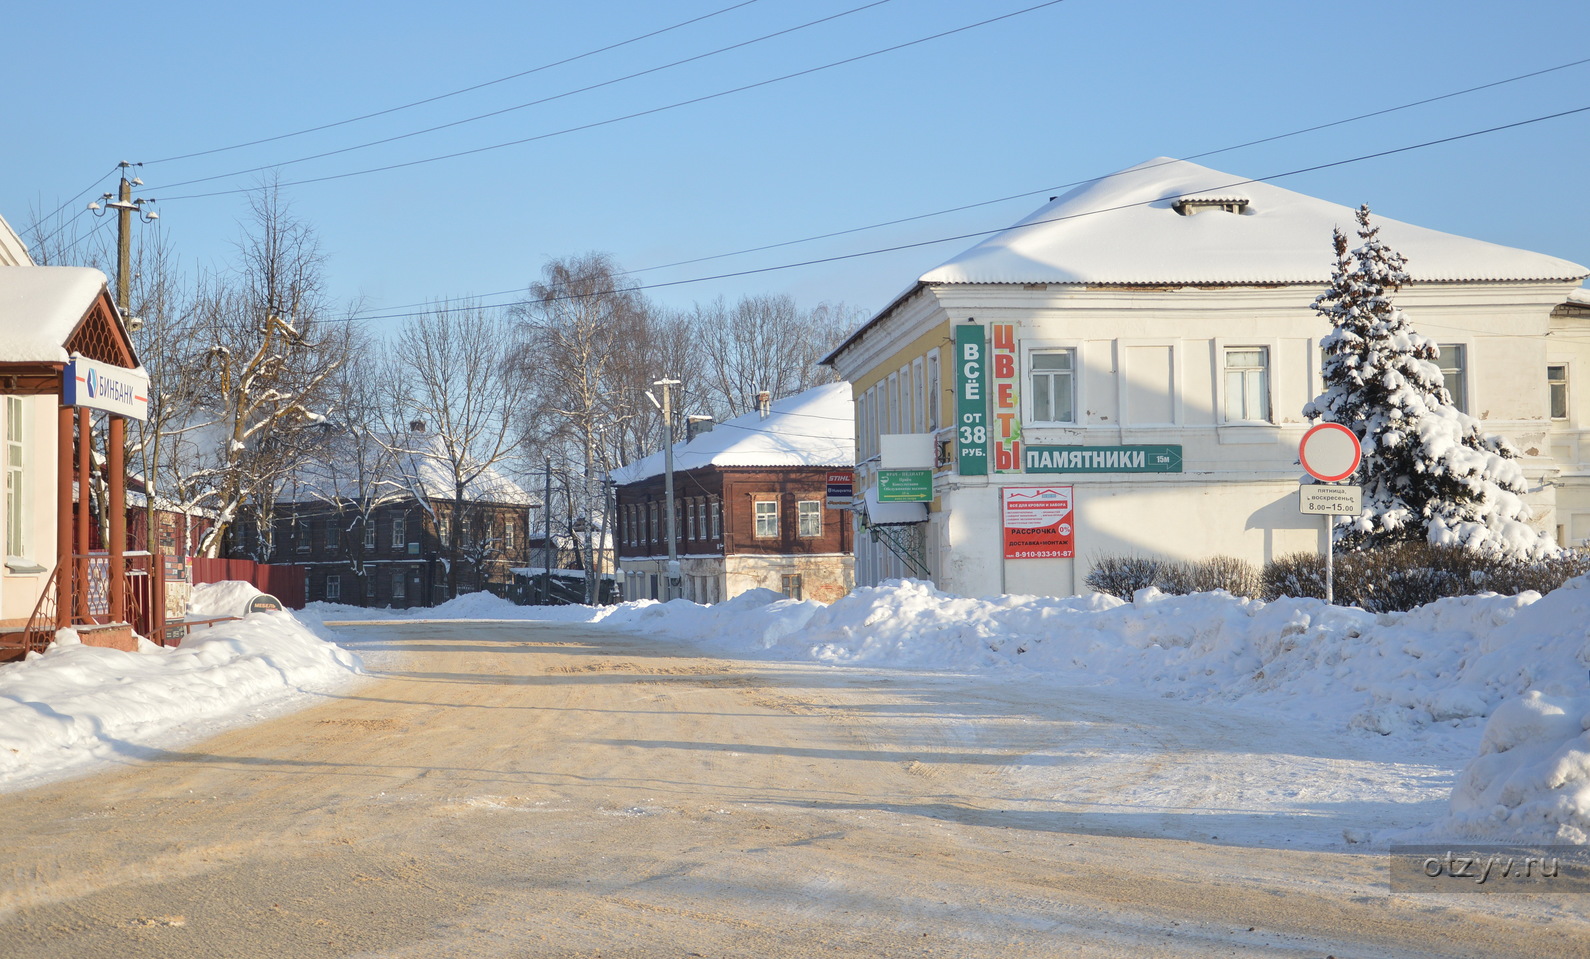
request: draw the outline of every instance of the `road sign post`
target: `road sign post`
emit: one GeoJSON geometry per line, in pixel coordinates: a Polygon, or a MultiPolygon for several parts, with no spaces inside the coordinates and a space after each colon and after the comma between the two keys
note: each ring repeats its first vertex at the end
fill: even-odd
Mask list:
{"type": "MultiPolygon", "coordinates": [[[[1361,445],[1356,435],[1347,426],[1326,422],[1312,427],[1302,437],[1299,448],[1299,460],[1309,475],[1324,484],[1334,484],[1349,477],[1357,470],[1362,458],[1361,445]]],[[[1355,515],[1361,511],[1361,487],[1327,485],[1300,487],[1300,510],[1305,513],[1323,514],[1325,523],[1326,599],[1328,604],[1334,604],[1333,530],[1335,515],[1355,515]]]]}

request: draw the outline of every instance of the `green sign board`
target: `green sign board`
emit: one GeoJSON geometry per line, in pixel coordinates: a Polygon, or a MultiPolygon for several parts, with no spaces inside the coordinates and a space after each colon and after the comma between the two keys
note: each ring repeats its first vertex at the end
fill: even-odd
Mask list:
{"type": "Polygon", "coordinates": [[[986,342],[984,328],[974,323],[955,326],[954,356],[956,391],[956,439],[958,472],[964,476],[983,476],[988,474],[988,414],[986,376],[986,342]]]}
{"type": "Polygon", "coordinates": [[[1023,466],[1026,473],[1181,473],[1183,466],[1182,446],[1178,445],[1141,445],[1137,446],[1028,446],[1023,453],[1023,466]]]}
{"type": "Polygon", "coordinates": [[[880,470],[878,474],[878,501],[883,502],[930,502],[933,498],[933,471],[929,469],[906,469],[904,470],[880,470]]]}

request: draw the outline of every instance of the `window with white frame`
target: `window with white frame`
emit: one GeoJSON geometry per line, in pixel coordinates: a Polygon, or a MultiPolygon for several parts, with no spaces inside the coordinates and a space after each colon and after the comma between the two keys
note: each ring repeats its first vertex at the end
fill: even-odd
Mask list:
{"type": "Polygon", "coordinates": [[[696,502],[693,498],[686,501],[686,520],[685,525],[686,539],[693,539],[695,534],[696,524],[696,513],[697,507],[696,502]]]}
{"type": "Polygon", "coordinates": [[[1031,392],[1031,413],[1034,422],[1053,423],[1075,423],[1076,350],[1072,349],[1032,351],[1028,357],[1031,392]]]}
{"type": "Polygon", "coordinates": [[[721,512],[720,501],[714,496],[710,503],[710,514],[711,536],[714,540],[720,538],[721,534],[721,512]]]}
{"type": "Polygon", "coordinates": [[[444,515],[438,515],[436,521],[438,539],[442,545],[450,545],[450,538],[449,540],[450,529],[449,518],[444,515]]]}
{"type": "Polygon", "coordinates": [[[1564,364],[1554,364],[1547,367],[1547,377],[1549,414],[1552,419],[1568,419],[1568,367],[1564,364]]]}
{"type": "Polygon", "coordinates": [[[363,545],[366,550],[372,550],[376,548],[377,542],[377,524],[374,516],[366,516],[363,531],[363,545]]]}
{"type": "Polygon", "coordinates": [[[1451,398],[1452,404],[1459,410],[1465,413],[1469,412],[1469,400],[1466,375],[1467,359],[1466,344],[1438,344],[1440,355],[1437,362],[1441,372],[1444,385],[1451,398]]]}
{"type": "Polygon", "coordinates": [[[912,420],[910,432],[921,432],[925,430],[925,393],[924,360],[920,358],[913,362],[911,371],[912,379],[912,420]]]}
{"type": "Polygon", "coordinates": [[[1226,347],[1224,351],[1224,420],[1229,423],[1257,423],[1270,422],[1269,370],[1269,352],[1267,347],[1226,347]]]}
{"type": "Polygon", "coordinates": [[[779,534],[779,503],[775,500],[759,500],[754,503],[754,535],[758,538],[777,538],[779,534]]]}
{"type": "Polygon", "coordinates": [[[307,519],[300,519],[296,521],[295,541],[297,552],[309,552],[312,545],[312,522],[307,519]]]}
{"type": "Polygon", "coordinates": [[[515,547],[517,519],[509,519],[504,521],[503,532],[503,541],[504,549],[512,551],[515,547]]]}
{"type": "Polygon", "coordinates": [[[20,558],[25,556],[28,544],[26,533],[29,512],[27,508],[26,462],[24,404],[21,397],[6,396],[5,446],[6,490],[6,552],[9,557],[20,558]]]}
{"type": "Polygon", "coordinates": [[[926,356],[926,395],[925,399],[926,429],[931,433],[940,427],[939,418],[942,399],[939,350],[935,348],[926,356]]]}
{"type": "Polygon", "coordinates": [[[706,498],[700,498],[697,502],[698,504],[697,521],[697,539],[701,541],[707,540],[708,536],[708,504],[706,498]]]}
{"type": "Polygon", "coordinates": [[[327,550],[335,550],[340,548],[341,517],[333,516],[327,519],[325,533],[327,550]]]}
{"type": "Polygon", "coordinates": [[[648,540],[654,544],[660,540],[658,516],[658,504],[652,502],[649,506],[648,540]]]}
{"type": "Polygon", "coordinates": [[[822,533],[822,514],[824,507],[823,501],[809,500],[797,502],[798,536],[802,538],[813,538],[820,537],[822,533]]]}
{"type": "Polygon", "coordinates": [[[404,514],[399,513],[392,516],[391,527],[390,546],[394,548],[403,548],[406,543],[406,518],[404,514]]]}
{"type": "Polygon", "coordinates": [[[325,585],[325,599],[328,601],[337,601],[341,599],[341,579],[340,575],[334,574],[326,576],[325,585]]]}

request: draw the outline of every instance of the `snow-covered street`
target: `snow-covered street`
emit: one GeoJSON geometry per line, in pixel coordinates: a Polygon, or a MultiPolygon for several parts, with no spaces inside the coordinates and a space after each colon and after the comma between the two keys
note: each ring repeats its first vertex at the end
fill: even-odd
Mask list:
{"type": "MultiPolygon", "coordinates": [[[[809,637],[836,638],[844,608],[750,600],[717,610],[645,605],[610,610],[601,624],[507,619],[516,610],[475,597],[440,614],[497,614],[497,621],[412,619],[335,626],[366,675],[320,692],[308,709],[233,727],[202,742],[115,752],[108,772],[0,796],[5,816],[29,823],[0,849],[12,877],[0,892],[0,932],[15,956],[182,956],[869,955],[1212,955],[1351,956],[1496,955],[1527,937],[1534,955],[1582,955],[1590,923],[1575,896],[1430,897],[1387,894],[1386,837],[1429,833],[1478,743],[1480,719],[1411,723],[1386,735],[1331,718],[1334,708],[1286,711],[1255,696],[1168,695],[1117,660],[1088,683],[1045,681],[1033,667],[973,663],[945,636],[906,667],[896,654],[845,666],[839,644],[799,645],[790,616],[809,637]]],[[[961,629],[975,628],[975,601],[895,592],[896,625],[875,624],[870,639],[884,640],[934,604],[961,602],[961,629]]],[[[1020,644],[1021,611],[1009,610],[1005,640],[1020,644]]],[[[1198,621],[1185,606],[1175,619],[1194,633],[1198,621]]]]}

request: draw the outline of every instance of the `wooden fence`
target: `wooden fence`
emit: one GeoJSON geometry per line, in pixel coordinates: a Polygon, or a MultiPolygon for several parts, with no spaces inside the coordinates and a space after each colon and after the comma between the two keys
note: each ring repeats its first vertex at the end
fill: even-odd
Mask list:
{"type": "Polygon", "coordinates": [[[195,585],[228,581],[249,582],[262,591],[274,596],[289,608],[301,609],[305,606],[306,568],[298,565],[261,564],[247,559],[216,559],[195,557],[190,560],[192,581],[195,585]]]}

